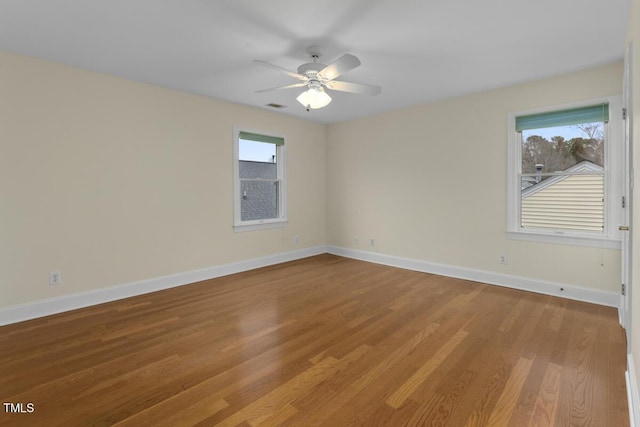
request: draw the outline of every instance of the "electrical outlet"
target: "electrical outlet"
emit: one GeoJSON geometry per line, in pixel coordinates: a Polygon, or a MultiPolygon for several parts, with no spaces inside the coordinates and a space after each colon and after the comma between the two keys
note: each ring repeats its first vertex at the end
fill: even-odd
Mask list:
{"type": "Polygon", "coordinates": [[[375,239],[370,239],[370,243],[369,241],[371,247],[375,247],[376,244],[375,239]]]}
{"type": "Polygon", "coordinates": [[[358,246],[357,245],[359,244],[359,237],[357,236],[355,236],[353,240],[354,245],[358,246]]]}
{"type": "Polygon", "coordinates": [[[300,237],[296,235],[295,237],[294,235],[294,242],[296,245],[299,244],[300,240],[300,237]]]}
{"type": "Polygon", "coordinates": [[[59,285],[62,281],[61,271],[52,271],[50,272],[49,273],[49,284],[52,285],[59,285]]]}
{"type": "Polygon", "coordinates": [[[508,258],[506,253],[503,253],[499,255],[499,263],[503,265],[507,265],[508,263],[508,258]]]}

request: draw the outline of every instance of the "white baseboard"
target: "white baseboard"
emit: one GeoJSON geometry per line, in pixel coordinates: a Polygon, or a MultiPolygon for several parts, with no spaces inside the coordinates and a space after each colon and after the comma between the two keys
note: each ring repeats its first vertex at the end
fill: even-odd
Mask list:
{"type": "Polygon", "coordinates": [[[638,387],[637,377],[635,369],[634,360],[632,354],[628,354],[627,365],[627,370],[625,373],[627,389],[630,424],[631,427],[640,426],[640,419],[638,419],[640,408],[640,393],[638,387]]]}
{"type": "Polygon", "coordinates": [[[326,246],[319,246],[290,252],[283,253],[226,264],[198,270],[184,272],[95,290],[42,300],[31,303],[7,307],[0,309],[0,326],[81,308],[143,294],[237,273],[321,254],[327,252],[326,246]]]}
{"type": "Polygon", "coordinates": [[[377,253],[334,246],[329,246],[327,251],[332,254],[355,259],[422,272],[441,275],[533,292],[619,308],[620,296],[616,293],[584,288],[576,286],[505,274],[441,264],[377,253]]]}
{"type": "Polygon", "coordinates": [[[417,271],[435,274],[561,297],[613,307],[619,307],[619,298],[618,294],[522,277],[435,263],[364,251],[331,246],[318,246],[310,248],[241,261],[222,265],[129,283],[101,289],[68,295],[0,309],[0,326],[90,306],[201,281],[326,253],[386,265],[417,271]]]}

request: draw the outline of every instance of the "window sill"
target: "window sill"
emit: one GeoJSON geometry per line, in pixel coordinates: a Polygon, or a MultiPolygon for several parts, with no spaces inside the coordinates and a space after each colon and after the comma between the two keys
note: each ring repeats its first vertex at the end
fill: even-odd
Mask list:
{"type": "Polygon", "coordinates": [[[544,233],[528,232],[522,231],[507,231],[507,235],[508,239],[545,243],[569,245],[574,246],[593,247],[607,249],[621,249],[621,241],[605,237],[578,236],[576,235],[555,235],[544,233]]]}
{"type": "Polygon", "coordinates": [[[271,221],[258,222],[254,222],[246,224],[234,225],[234,232],[241,232],[258,230],[280,228],[284,228],[288,221],[286,220],[269,220],[271,221]]]}

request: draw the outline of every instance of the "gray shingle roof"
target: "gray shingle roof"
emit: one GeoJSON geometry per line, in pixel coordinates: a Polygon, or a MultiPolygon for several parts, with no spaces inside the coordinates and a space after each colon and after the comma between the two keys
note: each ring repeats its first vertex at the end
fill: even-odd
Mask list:
{"type": "Polygon", "coordinates": [[[277,178],[277,163],[248,161],[239,161],[239,168],[241,183],[241,220],[246,221],[276,218],[278,217],[278,183],[274,182],[277,178]],[[263,178],[266,181],[258,181],[263,178]],[[243,180],[253,180],[251,181],[241,181],[243,180]]]}

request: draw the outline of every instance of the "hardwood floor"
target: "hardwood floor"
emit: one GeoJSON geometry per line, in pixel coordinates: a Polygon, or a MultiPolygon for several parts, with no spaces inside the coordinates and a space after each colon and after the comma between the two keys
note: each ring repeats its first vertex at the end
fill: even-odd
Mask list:
{"type": "Polygon", "coordinates": [[[144,426],[148,425],[295,426],[431,426],[629,426],[625,379],[625,339],[615,309],[487,285],[388,267],[327,255],[315,257],[0,328],[0,395],[4,403],[33,403],[33,413],[0,413],[0,425],[86,426],[91,425],[144,426]]]}

